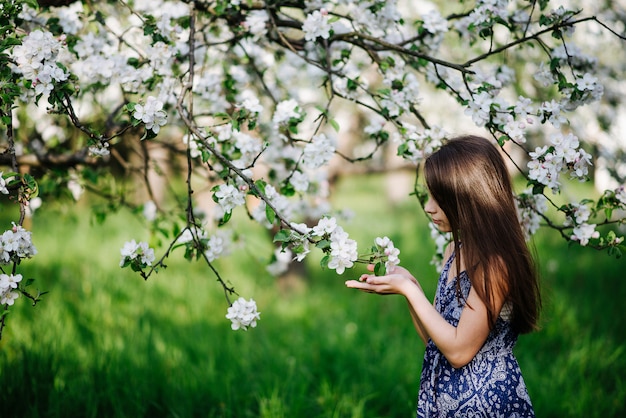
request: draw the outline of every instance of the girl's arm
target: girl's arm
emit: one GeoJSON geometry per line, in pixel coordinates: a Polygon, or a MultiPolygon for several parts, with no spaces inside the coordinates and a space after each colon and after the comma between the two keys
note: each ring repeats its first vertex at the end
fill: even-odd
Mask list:
{"type": "MultiPolygon", "coordinates": [[[[346,286],[380,294],[401,294],[405,296],[409,304],[416,328],[422,337],[429,336],[454,368],[459,368],[470,362],[483,345],[490,331],[486,307],[475,292],[471,289],[457,327],[448,323],[428,300],[420,287],[415,285],[416,280],[403,274],[394,273],[385,276],[363,275],[359,281],[353,280],[346,282],[346,286]],[[420,327],[425,334],[420,333],[420,327]]],[[[497,309],[501,308],[503,302],[500,297],[496,304],[497,309]]]]}
{"type": "Polygon", "coordinates": [[[490,330],[486,307],[473,289],[471,289],[458,323],[456,327],[448,323],[423,295],[409,289],[405,292],[405,296],[415,311],[416,315],[421,321],[434,343],[444,355],[453,367],[458,368],[467,364],[471,361],[487,339],[490,330]]]}
{"type": "Polygon", "coordinates": [[[411,305],[410,302],[408,305],[412,320],[413,323],[415,328],[421,339],[424,343],[425,345],[427,344],[430,337],[429,336],[424,326],[421,322],[415,311],[411,305]]]}

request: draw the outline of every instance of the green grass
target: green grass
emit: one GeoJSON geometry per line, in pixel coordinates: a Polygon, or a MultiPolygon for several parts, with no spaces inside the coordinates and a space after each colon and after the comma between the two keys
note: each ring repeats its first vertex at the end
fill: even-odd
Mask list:
{"type": "MultiPolygon", "coordinates": [[[[233,221],[253,248],[239,249],[218,263],[219,270],[243,297],[256,299],[262,316],[257,328],[234,332],[225,318],[227,304],[221,288],[205,265],[188,263],[175,253],[167,268],[145,282],[136,274],[118,267],[120,247],[129,239],[149,239],[133,218],[121,212],[104,225],[91,225],[86,208],[74,211],[42,208],[31,225],[39,255],[22,263],[23,275],[36,279],[35,287],[51,292],[34,308],[23,298],[12,308],[0,347],[0,417],[409,417],[413,417],[424,348],[411,324],[404,299],[396,296],[380,297],[346,289],[342,282],[361,273],[361,266],[340,276],[318,268],[318,254],[307,262],[305,280],[295,281],[276,280],[265,273],[263,265],[272,250],[259,234],[263,233],[237,218],[233,221]]],[[[550,232],[536,237],[542,272],[545,304],[541,331],[521,337],[516,350],[538,417],[617,417],[626,415],[626,359],[622,301],[626,298],[625,263],[590,249],[569,247],[550,232]]],[[[413,271],[431,297],[434,292],[437,272],[428,264],[433,251],[424,216],[414,199],[392,205],[379,197],[384,185],[376,178],[341,184],[339,196],[353,208],[357,217],[343,225],[363,249],[377,236],[389,235],[401,250],[402,263],[413,271]]],[[[7,227],[11,214],[5,211],[0,215],[7,227]]]]}

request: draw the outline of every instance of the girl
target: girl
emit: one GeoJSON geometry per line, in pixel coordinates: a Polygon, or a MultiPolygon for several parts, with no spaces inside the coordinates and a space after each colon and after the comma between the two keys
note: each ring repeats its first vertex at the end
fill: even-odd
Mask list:
{"type": "Polygon", "coordinates": [[[359,279],[345,282],[347,287],[380,294],[402,294],[407,300],[414,325],[426,347],[421,378],[417,411],[417,417],[534,417],[534,411],[513,350],[518,334],[535,330],[541,306],[537,273],[518,218],[509,174],[499,150],[486,139],[474,136],[465,136],[450,140],[425,160],[424,173],[430,197],[424,209],[441,232],[452,232],[452,241],[445,250],[444,263],[439,280],[434,303],[430,303],[417,280],[404,268],[396,267],[383,276],[364,274],[359,279]]]}

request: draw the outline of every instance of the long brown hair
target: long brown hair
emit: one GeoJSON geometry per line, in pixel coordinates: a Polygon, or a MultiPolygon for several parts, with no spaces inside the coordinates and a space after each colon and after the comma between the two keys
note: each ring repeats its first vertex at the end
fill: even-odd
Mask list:
{"type": "Polygon", "coordinates": [[[509,174],[503,158],[498,149],[487,139],[476,136],[461,136],[448,141],[438,150],[427,158],[424,167],[425,179],[430,193],[447,217],[451,227],[456,255],[457,275],[460,271],[461,261],[461,242],[464,263],[472,286],[486,306],[489,322],[492,328],[499,314],[494,307],[496,292],[503,295],[505,303],[509,303],[512,309],[511,325],[519,333],[528,333],[536,328],[541,305],[538,277],[534,261],[526,243],[524,234],[518,218],[509,174]]]}

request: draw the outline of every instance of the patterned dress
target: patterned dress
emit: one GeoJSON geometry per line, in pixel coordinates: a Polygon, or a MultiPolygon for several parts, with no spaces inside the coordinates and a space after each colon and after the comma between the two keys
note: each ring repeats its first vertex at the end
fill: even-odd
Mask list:
{"type": "MultiPolygon", "coordinates": [[[[517,334],[511,328],[503,309],[485,343],[469,364],[457,369],[453,367],[430,339],[427,344],[421,377],[417,413],[418,417],[534,417],[534,411],[517,361],[512,351],[517,339],[517,334]]],[[[469,278],[465,271],[448,283],[447,277],[454,255],[453,253],[445,264],[439,279],[435,301],[435,307],[451,325],[457,326],[462,311],[471,286],[469,278]],[[460,280],[461,291],[464,298],[457,298],[457,280],[460,280]]]]}

